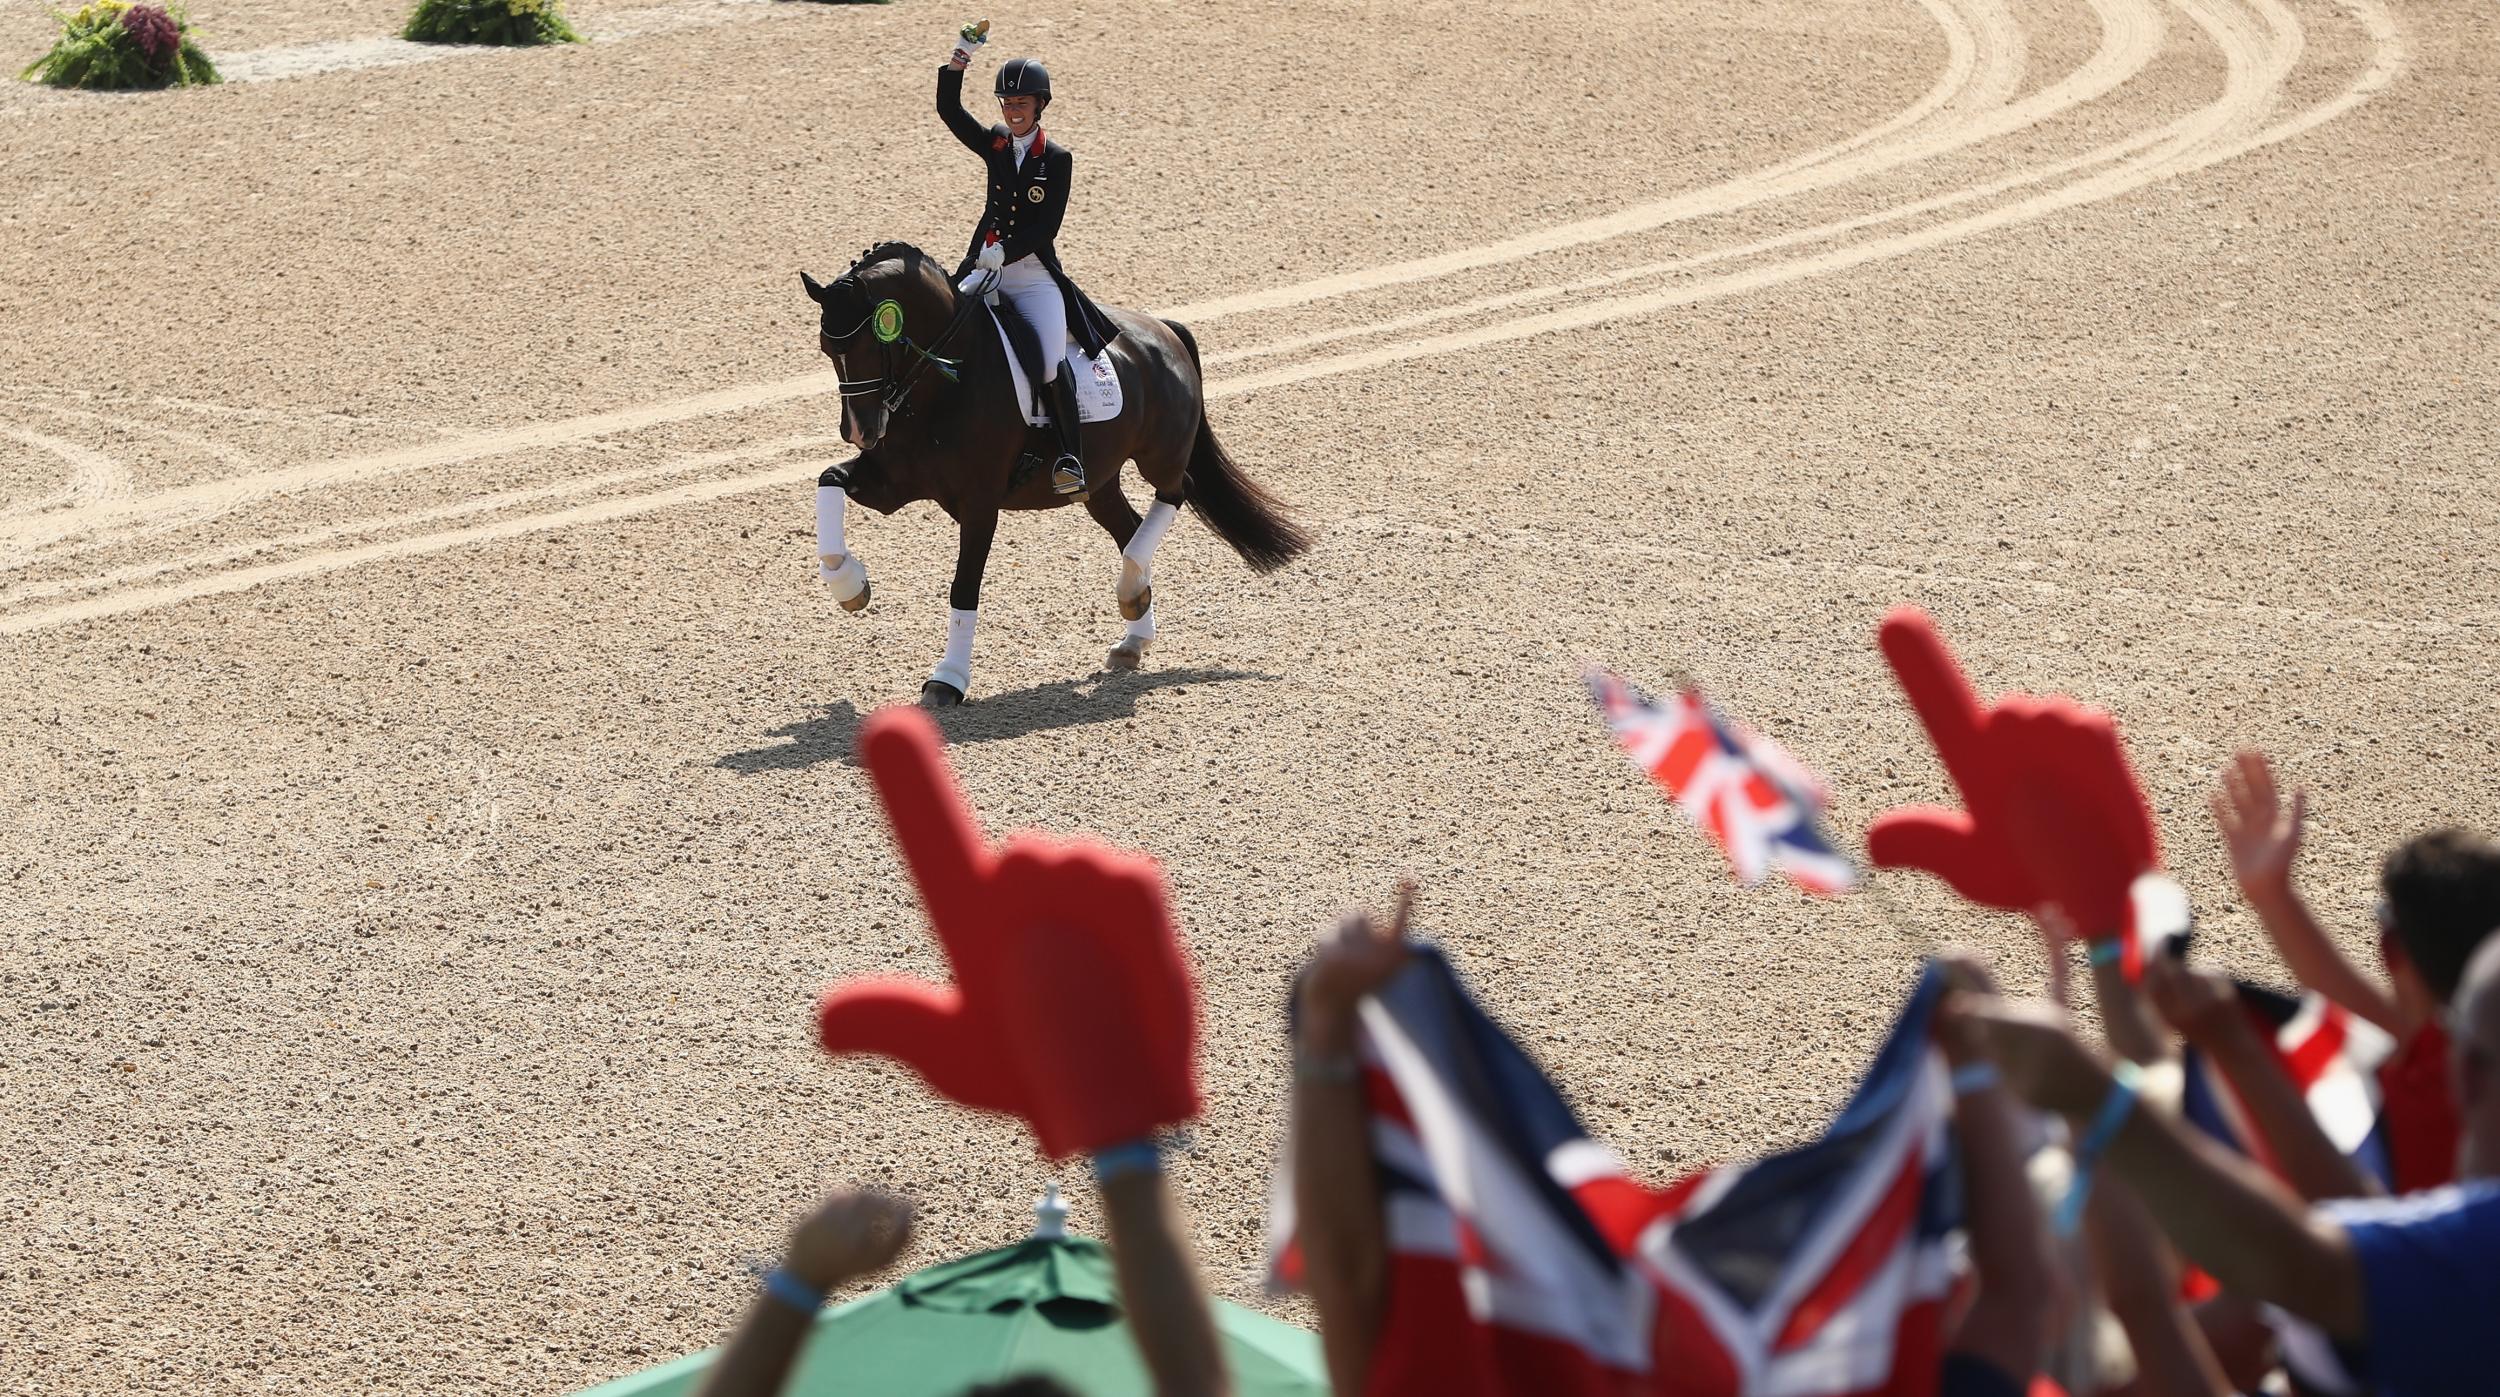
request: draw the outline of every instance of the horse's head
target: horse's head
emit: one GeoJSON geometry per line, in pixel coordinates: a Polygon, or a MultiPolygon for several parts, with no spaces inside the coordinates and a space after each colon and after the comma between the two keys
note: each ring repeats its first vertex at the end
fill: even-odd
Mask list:
{"type": "Polygon", "coordinates": [[[864,451],[878,445],[914,383],[912,356],[916,345],[942,334],[954,312],[954,291],[941,270],[916,248],[904,243],[884,243],[870,249],[833,283],[821,284],[802,271],[802,280],[809,296],[820,305],[820,348],[833,361],[842,384],[842,437],[864,451]]]}

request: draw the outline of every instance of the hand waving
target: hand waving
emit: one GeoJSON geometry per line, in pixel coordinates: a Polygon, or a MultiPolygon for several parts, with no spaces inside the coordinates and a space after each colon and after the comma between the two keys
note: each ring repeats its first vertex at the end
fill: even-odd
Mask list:
{"type": "Polygon", "coordinates": [[[873,715],[862,729],[861,751],[936,934],[955,973],[953,987],[899,979],[857,981],[829,991],[818,1013],[820,1040],[830,1053],[877,1052],[910,1066],[939,1093],[962,1104],[1023,1118],[1052,1159],[1130,1141],[1198,1115],[1194,994],[1156,866],[1147,858],[1097,845],[1019,834],[994,854],[956,791],[933,724],[916,710],[896,707],[873,715]]]}
{"type": "Polygon", "coordinates": [[[1916,867],[1939,876],[1970,902],[2022,912],[2053,904],[2090,940],[2117,934],[2127,923],[2129,885],[2160,862],[2154,824],[2109,716],[2060,697],[2007,696],[1983,708],[1927,615],[1903,606],[1885,618],[1878,641],[1963,799],[1963,811],[1920,806],[1893,810],[1876,819],[1868,834],[1869,858],[1880,867],[1916,867]]]}
{"type": "Polygon", "coordinates": [[[2236,879],[2244,893],[2256,894],[2288,887],[2302,838],[2307,794],[2306,788],[2294,789],[2288,810],[2284,808],[2271,766],[2262,751],[2242,750],[2223,774],[2223,788],[2209,802],[2227,849],[2236,879]]]}

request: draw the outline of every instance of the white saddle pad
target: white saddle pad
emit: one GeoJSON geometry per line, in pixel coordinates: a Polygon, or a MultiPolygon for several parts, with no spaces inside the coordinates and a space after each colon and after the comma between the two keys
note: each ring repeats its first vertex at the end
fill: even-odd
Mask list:
{"type": "MultiPolygon", "coordinates": [[[[1066,343],[1062,372],[1073,375],[1080,422],[1098,422],[1117,418],[1123,410],[1124,398],[1121,383],[1107,347],[1100,359],[1087,356],[1080,345],[1071,340],[1066,343]]],[[[999,335],[1012,374],[1015,391],[1029,425],[1040,427],[1049,423],[1049,400],[1037,400],[1021,360],[994,313],[990,318],[999,335]]]]}

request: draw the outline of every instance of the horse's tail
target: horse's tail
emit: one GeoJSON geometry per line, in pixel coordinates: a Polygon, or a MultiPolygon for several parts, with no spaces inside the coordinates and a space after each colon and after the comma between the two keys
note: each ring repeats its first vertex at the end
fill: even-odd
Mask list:
{"type": "MultiPolygon", "coordinates": [[[[1183,497],[1252,570],[1263,573],[1276,570],[1308,550],[1312,541],[1307,533],[1285,514],[1280,502],[1246,477],[1217,440],[1202,408],[1200,421],[1184,481],[1183,497]]],[[[1199,349],[1193,334],[1182,323],[1164,321],[1182,343],[1195,367],[1199,362],[1199,349]]]]}

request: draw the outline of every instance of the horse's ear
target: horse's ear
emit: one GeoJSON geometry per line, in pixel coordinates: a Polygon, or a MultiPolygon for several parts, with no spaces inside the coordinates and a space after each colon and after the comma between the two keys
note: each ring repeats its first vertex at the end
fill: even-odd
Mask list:
{"type": "Polygon", "coordinates": [[[824,299],[825,288],[819,284],[806,272],[802,271],[800,275],[805,289],[810,298],[821,304],[824,299]]]}

